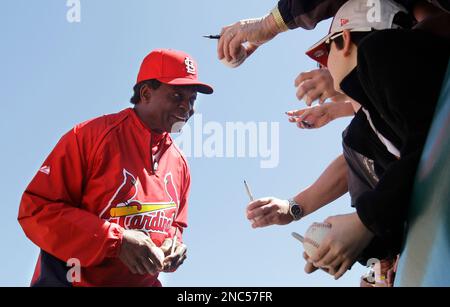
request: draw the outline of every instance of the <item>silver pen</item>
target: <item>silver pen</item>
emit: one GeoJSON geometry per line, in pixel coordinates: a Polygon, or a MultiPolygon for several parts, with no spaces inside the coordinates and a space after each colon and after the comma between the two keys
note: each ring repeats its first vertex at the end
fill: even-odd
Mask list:
{"type": "Polygon", "coordinates": [[[248,185],[246,181],[244,179],[244,183],[246,190],[246,191],[249,197],[250,201],[253,201],[254,199],[254,198],[248,185]]]}
{"type": "Polygon", "coordinates": [[[296,239],[302,243],[304,242],[304,237],[301,235],[295,232],[292,232],[291,235],[296,239]]]}
{"type": "Polygon", "coordinates": [[[176,243],[177,245],[177,239],[178,227],[176,227],[175,235],[174,235],[171,248],[171,252],[170,255],[173,255],[175,248],[176,243]]]}
{"type": "MultiPolygon", "coordinates": [[[[244,183],[246,190],[246,191],[249,197],[250,201],[254,201],[254,198],[248,185],[246,181],[244,179],[244,183]]],[[[256,221],[256,219],[252,219],[252,222],[255,223],[256,221]]]]}

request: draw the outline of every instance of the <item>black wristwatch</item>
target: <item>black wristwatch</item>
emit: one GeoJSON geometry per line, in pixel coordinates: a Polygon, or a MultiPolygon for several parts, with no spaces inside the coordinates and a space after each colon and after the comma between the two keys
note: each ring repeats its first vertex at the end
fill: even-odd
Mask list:
{"type": "Polygon", "coordinates": [[[293,198],[289,198],[291,199],[288,199],[289,207],[289,212],[290,214],[293,218],[296,221],[300,220],[303,216],[303,210],[301,206],[297,203],[295,201],[293,198]]]}

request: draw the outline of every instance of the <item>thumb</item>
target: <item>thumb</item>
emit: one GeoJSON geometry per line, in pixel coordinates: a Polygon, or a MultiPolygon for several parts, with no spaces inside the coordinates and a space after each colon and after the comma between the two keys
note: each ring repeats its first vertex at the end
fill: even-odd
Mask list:
{"type": "Polygon", "coordinates": [[[323,222],[325,224],[330,224],[328,225],[332,226],[334,219],[334,217],[330,216],[331,217],[327,217],[323,222]]]}
{"type": "Polygon", "coordinates": [[[170,253],[171,246],[173,241],[172,238],[166,238],[162,245],[160,246],[162,247],[160,247],[164,254],[167,255],[169,251],[170,253]]]}
{"type": "Polygon", "coordinates": [[[154,246],[155,247],[151,247],[151,253],[150,257],[159,270],[162,270],[165,257],[164,253],[160,247],[154,246]]]}

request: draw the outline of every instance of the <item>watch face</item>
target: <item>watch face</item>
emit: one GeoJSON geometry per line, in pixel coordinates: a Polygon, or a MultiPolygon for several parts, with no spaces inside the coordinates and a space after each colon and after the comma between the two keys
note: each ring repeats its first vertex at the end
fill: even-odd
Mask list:
{"type": "Polygon", "coordinates": [[[291,208],[291,210],[292,214],[296,217],[300,217],[302,209],[301,211],[301,208],[297,205],[293,205],[291,208]]]}

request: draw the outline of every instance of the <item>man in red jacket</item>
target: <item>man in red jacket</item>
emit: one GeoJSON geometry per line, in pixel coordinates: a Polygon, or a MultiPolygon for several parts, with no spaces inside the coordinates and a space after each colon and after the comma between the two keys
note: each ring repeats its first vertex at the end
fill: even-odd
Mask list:
{"type": "Polygon", "coordinates": [[[22,196],[18,219],[25,233],[41,250],[32,281],[32,286],[160,286],[158,279],[159,272],[173,272],[181,265],[186,257],[186,247],[182,242],[183,228],[187,227],[187,202],[190,185],[190,173],[185,157],[174,143],[168,133],[179,129],[193,114],[193,106],[197,93],[212,94],[213,88],[197,80],[197,65],[190,55],[180,51],[161,49],[150,53],[142,63],[131,101],[135,106],[115,114],[106,115],[78,125],[63,136],[37,173],[22,196]],[[69,263],[80,263],[79,274],[71,274],[69,263]]]}

